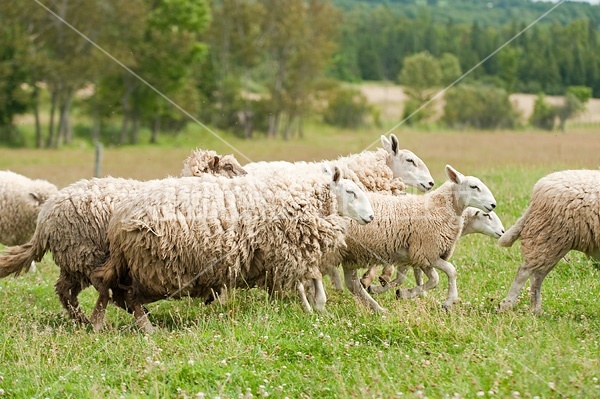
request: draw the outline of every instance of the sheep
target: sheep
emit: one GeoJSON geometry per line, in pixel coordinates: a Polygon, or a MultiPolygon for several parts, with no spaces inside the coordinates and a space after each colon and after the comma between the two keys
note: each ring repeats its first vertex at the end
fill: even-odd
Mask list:
{"type": "Polygon", "coordinates": [[[447,164],[446,171],[449,180],[437,189],[422,196],[417,195],[393,196],[376,193],[367,193],[377,216],[376,221],[359,229],[356,224],[350,223],[346,238],[347,250],[342,263],[346,285],[351,292],[374,311],[386,312],[368,293],[362,286],[357,276],[357,268],[376,263],[407,263],[422,268],[430,279],[422,286],[417,287],[407,294],[411,297],[436,286],[438,282],[437,275],[432,272],[434,267],[443,271],[448,275],[449,282],[447,299],[441,305],[448,310],[458,299],[456,284],[456,271],[453,265],[448,262],[461,231],[463,222],[462,214],[469,205],[490,213],[496,206],[496,202],[490,190],[476,177],[464,176],[447,164]]]}
{"type": "MultiPolygon", "coordinates": [[[[383,148],[373,151],[368,151],[339,158],[333,161],[324,161],[340,167],[344,172],[345,176],[361,186],[364,190],[376,192],[384,192],[392,194],[404,194],[407,185],[412,186],[422,191],[429,191],[434,185],[434,181],[426,165],[420,158],[410,151],[405,149],[400,149],[398,139],[394,134],[390,134],[389,139],[382,135],[380,140],[383,148]]],[[[320,173],[320,163],[298,162],[294,163],[280,161],[276,162],[260,162],[247,164],[243,167],[252,175],[268,175],[274,171],[284,169],[305,174],[320,173]]],[[[343,291],[343,285],[336,266],[322,271],[330,276],[335,288],[343,291]]],[[[301,295],[303,302],[305,298],[301,295]]]]}
{"type": "MultiPolygon", "coordinates": [[[[498,239],[504,234],[504,227],[500,219],[495,212],[485,213],[476,208],[468,207],[462,215],[463,219],[463,226],[460,235],[462,237],[469,234],[480,233],[498,239]]],[[[365,273],[361,279],[362,286],[366,288],[369,293],[378,293],[387,291],[394,286],[402,284],[410,265],[406,264],[399,264],[397,272],[397,277],[392,281],[393,265],[385,265],[381,275],[379,276],[380,286],[370,286],[374,278],[378,266],[373,266],[365,273]]],[[[416,285],[423,285],[422,272],[421,268],[413,268],[416,285]]]]}
{"type": "Polygon", "coordinates": [[[192,151],[192,153],[184,162],[184,166],[180,175],[182,177],[201,176],[207,174],[219,174],[230,178],[247,174],[247,171],[242,167],[234,156],[230,154],[226,155],[218,155],[215,151],[209,150],[196,149],[192,151]]]}
{"type": "Polygon", "coordinates": [[[507,295],[499,304],[498,311],[505,311],[516,305],[520,291],[527,280],[531,277],[531,289],[530,310],[535,314],[542,313],[541,286],[545,277],[555,266],[559,260],[572,250],[580,251],[591,257],[600,258],[600,170],[567,170],[549,174],[538,181],[534,186],[529,205],[526,211],[498,242],[501,247],[510,247],[516,240],[521,239],[521,250],[524,260],[517,272],[507,295]]]}
{"type": "MultiPolygon", "coordinates": [[[[381,142],[383,147],[375,151],[367,151],[339,158],[332,161],[325,161],[340,168],[344,176],[353,181],[366,191],[386,192],[393,194],[402,194],[408,185],[415,187],[422,191],[429,191],[434,185],[434,181],[425,163],[411,151],[400,149],[397,137],[392,133],[389,139],[382,135],[381,142]]],[[[257,162],[244,165],[244,169],[249,173],[255,175],[267,175],[275,171],[284,169],[299,174],[317,174],[321,172],[321,162],[297,162],[293,163],[281,161],[275,162],[257,162]]]]}
{"type": "Polygon", "coordinates": [[[35,230],[37,217],[41,207],[49,197],[58,191],[57,187],[48,181],[42,180],[33,180],[19,174],[9,171],[0,171],[0,243],[9,246],[19,245],[27,242],[31,237],[35,230]]]}
{"type": "MultiPolygon", "coordinates": [[[[120,202],[136,193],[146,183],[135,180],[109,177],[78,181],[59,191],[44,204],[38,217],[38,224],[34,234],[30,241],[22,245],[8,248],[0,256],[0,278],[12,274],[17,275],[24,270],[28,271],[32,260],[39,261],[47,251],[52,251],[55,262],[60,269],[60,275],[55,285],[55,290],[63,307],[67,310],[70,317],[80,323],[90,323],[78,304],[78,294],[92,283],[90,277],[94,269],[102,265],[107,258],[109,249],[106,233],[110,218],[115,208],[120,202]]],[[[206,171],[210,174],[230,176],[234,174],[244,174],[243,169],[236,168],[237,161],[220,159],[213,151],[202,151],[196,150],[186,159],[182,173],[185,174],[192,170],[197,179],[202,176],[201,171],[206,171]]],[[[126,308],[125,299],[118,290],[114,290],[113,300],[118,306],[126,308]]]]}
{"type": "Polygon", "coordinates": [[[352,181],[340,178],[340,169],[336,167],[327,180],[320,176],[295,177],[285,173],[276,173],[268,179],[246,176],[233,179],[218,179],[200,184],[188,179],[167,179],[146,185],[132,197],[122,202],[109,223],[110,257],[104,266],[96,270],[95,276],[99,297],[92,316],[94,329],[101,329],[110,289],[119,286],[128,288],[127,301],[140,328],[148,333],[154,329],[141,305],[161,299],[185,296],[205,297],[222,287],[267,287],[272,292],[296,288],[306,280],[316,281],[321,310],[325,300],[319,270],[324,258],[340,260],[344,242],[344,229],[348,222],[342,215],[349,216],[358,224],[366,224],[373,220],[373,210],[364,192],[352,181]]]}

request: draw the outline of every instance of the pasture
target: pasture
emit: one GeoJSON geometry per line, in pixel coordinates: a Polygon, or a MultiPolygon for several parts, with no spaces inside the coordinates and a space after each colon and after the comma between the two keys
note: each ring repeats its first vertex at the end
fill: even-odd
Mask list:
{"type": "MultiPolygon", "coordinates": [[[[59,272],[48,253],[36,272],[0,281],[0,396],[19,398],[166,398],[248,398],[252,397],[293,398],[471,398],[476,397],[521,398],[600,397],[600,267],[584,256],[571,252],[546,279],[543,288],[543,316],[530,315],[526,289],[516,310],[497,315],[494,307],[505,296],[521,260],[517,244],[509,249],[500,248],[490,237],[472,235],[462,239],[450,261],[457,267],[460,301],[448,314],[439,306],[446,294],[447,278],[441,273],[439,286],[420,299],[397,301],[391,291],[375,297],[390,314],[372,315],[346,292],[336,292],[326,278],[328,314],[304,314],[295,295],[273,301],[261,290],[234,291],[227,302],[205,306],[198,300],[161,301],[147,306],[159,331],[149,336],[139,333],[130,315],[111,306],[108,310],[105,330],[99,334],[70,322],[52,289],[59,272]]],[[[396,131],[401,147],[411,149],[427,163],[438,185],[444,180],[443,166],[448,162],[463,173],[478,176],[491,188],[498,202],[497,212],[508,229],[526,207],[532,186],[541,177],[558,169],[599,167],[600,140],[593,129],[573,129],[567,135],[532,131],[502,132],[396,131]]],[[[106,148],[102,174],[148,180],[178,174],[183,160],[195,146],[231,153],[223,144],[193,126],[173,140],[154,147],[106,148]]],[[[305,138],[286,142],[261,139],[246,141],[224,136],[251,160],[317,160],[360,151],[377,140],[383,131],[342,132],[310,126],[305,138]]],[[[77,146],[57,151],[16,150],[0,149],[0,167],[33,177],[47,179],[61,187],[81,178],[92,177],[93,149],[77,146]]],[[[97,296],[90,288],[80,296],[84,310],[89,314],[97,296]]],[[[242,164],[247,161],[236,154],[242,164]]]]}

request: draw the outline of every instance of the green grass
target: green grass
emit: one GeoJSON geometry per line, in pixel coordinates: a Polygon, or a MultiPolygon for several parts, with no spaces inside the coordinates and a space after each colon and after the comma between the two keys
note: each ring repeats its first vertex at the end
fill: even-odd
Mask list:
{"type": "MultiPolygon", "coordinates": [[[[451,261],[457,267],[460,302],[447,314],[439,305],[446,295],[447,279],[441,274],[439,286],[421,298],[397,302],[390,291],[375,298],[390,311],[386,316],[370,314],[346,292],[336,292],[326,280],[328,315],[304,314],[294,295],[276,301],[257,289],[234,291],[227,303],[206,306],[196,299],[150,303],[151,320],[161,329],[147,337],[135,327],[132,316],[111,306],[106,317],[106,330],[99,334],[70,322],[52,289],[59,273],[49,254],[38,266],[38,272],[0,281],[0,385],[5,397],[18,398],[157,398],[214,397],[227,398],[268,396],[272,398],[413,398],[536,397],[600,397],[600,277],[600,270],[581,254],[571,253],[549,274],[543,286],[543,316],[530,315],[526,289],[516,310],[498,315],[494,308],[506,294],[521,259],[518,248],[500,249],[491,238],[474,234],[461,240],[451,261]]],[[[462,171],[480,177],[493,191],[498,202],[498,213],[508,228],[526,207],[531,188],[538,178],[554,170],[569,167],[598,167],[593,162],[594,142],[581,150],[577,162],[566,156],[549,160],[531,151],[530,163],[521,163],[520,152],[527,151],[527,144],[510,154],[477,154],[472,148],[481,148],[470,133],[409,133],[399,135],[429,164],[439,184],[443,179],[441,169],[445,161],[439,148],[450,142],[459,143],[463,156],[452,163],[462,171]]],[[[379,136],[370,133],[338,134],[328,132],[310,142],[310,138],[285,145],[277,141],[259,140],[260,149],[242,141],[236,142],[254,156],[313,158],[322,154],[356,151],[379,136]]],[[[115,149],[107,153],[106,167],[121,176],[137,175],[136,165],[156,175],[170,167],[176,172],[191,143],[174,146],[115,149]]],[[[0,167],[23,168],[43,175],[55,159],[69,159],[64,153],[91,157],[91,149],[70,149],[60,153],[25,150],[5,150],[6,157],[0,157],[0,167]]],[[[90,288],[81,295],[83,307],[89,315],[97,294],[90,288]]],[[[485,136],[488,147],[501,148],[507,136],[498,133],[485,136]]],[[[84,170],[74,159],[61,165],[68,177],[84,170]]],[[[539,147],[554,137],[532,132],[531,146],[539,147]]],[[[566,143],[589,135],[585,132],[564,139],[566,143]]],[[[457,156],[447,147],[448,158],[457,156]]]]}

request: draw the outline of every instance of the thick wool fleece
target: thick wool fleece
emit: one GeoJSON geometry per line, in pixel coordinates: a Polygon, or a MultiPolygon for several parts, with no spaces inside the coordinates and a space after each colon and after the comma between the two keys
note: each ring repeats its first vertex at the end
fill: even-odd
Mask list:
{"type": "Polygon", "coordinates": [[[217,179],[213,182],[199,185],[189,179],[167,179],[145,187],[119,207],[109,225],[110,259],[98,274],[109,286],[124,281],[131,281],[131,290],[139,301],[146,303],[169,296],[178,297],[186,295],[204,297],[224,286],[232,287],[265,286],[274,291],[293,289],[300,280],[321,276],[318,269],[324,257],[345,247],[343,232],[347,222],[336,213],[335,202],[327,182],[322,179],[283,178],[275,174],[266,185],[264,179],[248,176],[235,179],[217,179]]]}
{"type": "Polygon", "coordinates": [[[560,257],[570,250],[576,250],[598,258],[600,254],[600,170],[568,170],[550,174],[542,178],[535,184],[529,206],[521,218],[499,240],[500,246],[511,246],[517,239],[521,238],[521,249],[527,264],[532,268],[542,267],[547,268],[549,263],[540,260],[560,257]]]}
{"type": "Polygon", "coordinates": [[[247,173],[241,166],[237,160],[233,155],[220,155],[215,152],[216,151],[197,149],[192,151],[191,155],[184,160],[184,165],[180,175],[182,177],[201,176],[205,174],[221,175],[227,177],[232,177],[244,175],[247,173]]]}
{"type": "Polygon", "coordinates": [[[325,162],[332,166],[338,166],[342,172],[342,176],[355,182],[362,189],[366,191],[381,192],[390,193],[395,195],[405,191],[406,187],[402,181],[393,177],[393,173],[389,166],[390,156],[383,148],[376,151],[365,151],[358,154],[354,154],[336,159],[332,161],[312,162],[297,162],[293,163],[281,161],[273,162],[261,162],[251,163],[244,165],[244,169],[249,173],[255,175],[268,175],[274,171],[287,170],[298,175],[313,175],[322,173],[322,163],[325,162]]]}
{"type": "Polygon", "coordinates": [[[6,245],[18,245],[26,243],[31,237],[35,231],[38,214],[43,203],[52,195],[58,191],[54,185],[44,180],[33,180],[19,174],[8,171],[0,171],[0,243],[6,245]]]}
{"type": "Polygon", "coordinates": [[[463,223],[463,209],[456,204],[452,189],[453,183],[447,182],[432,192],[422,195],[391,196],[377,193],[366,193],[377,216],[374,221],[365,226],[358,226],[355,222],[350,222],[346,239],[347,253],[344,258],[344,267],[358,268],[373,264],[409,262],[414,266],[431,266],[432,262],[440,258],[448,260],[451,256],[461,232],[463,223]]]}

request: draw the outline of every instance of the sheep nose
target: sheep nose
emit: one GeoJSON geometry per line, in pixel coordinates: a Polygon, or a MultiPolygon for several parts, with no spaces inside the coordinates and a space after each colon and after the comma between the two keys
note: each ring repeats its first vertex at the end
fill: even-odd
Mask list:
{"type": "Polygon", "coordinates": [[[491,204],[492,209],[494,209],[496,206],[496,204],[494,203],[491,204]]]}
{"type": "Polygon", "coordinates": [[[431,189],[434,185],[434,182],[432,181],[431,180],[428,184],[430,188],[431,186],[431,189]]]}
{"type": "Polygon", "coordinates": [[[369,221],[373,221],[374,219],[374,214],[371,214],[368,218],[369,221]]]}
{"type": "Polygon", "coordinates": [[[505,230],[503,229],[501,231],[503,235],[505,232],[505,230]]]}

